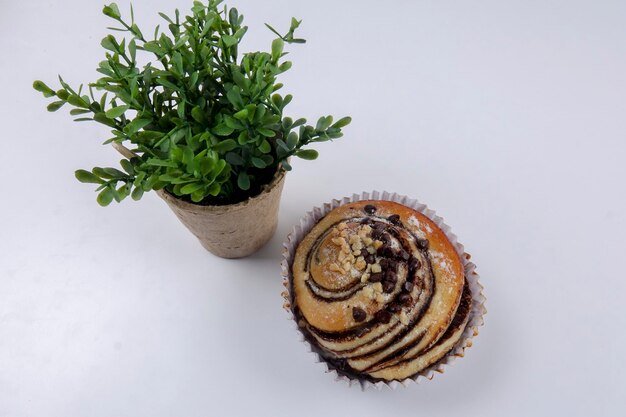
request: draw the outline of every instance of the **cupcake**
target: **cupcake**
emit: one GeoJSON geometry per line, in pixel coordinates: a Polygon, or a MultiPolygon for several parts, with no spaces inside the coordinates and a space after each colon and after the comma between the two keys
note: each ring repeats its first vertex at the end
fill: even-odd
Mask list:
{"type": "Polygon", "coordinates": [[[436,368],[449,355],[462,353],[463,348],[470,345],[469,339],[476,331],[468,328],[471,319],[478,325],[483,312],[479,284],[471,285],[467,278],[467,261],[459,245],[452,242],[438,224],[421,211],[393,201],[377,200],[364,200],[345,203],[320,215],[316,225],[311,218],[303,223],[299,237],[288,243],[285,264],[288,307],[305,339],[330,369],[350,380],[373,383],[414,379],[428,370],[436,368]]]}

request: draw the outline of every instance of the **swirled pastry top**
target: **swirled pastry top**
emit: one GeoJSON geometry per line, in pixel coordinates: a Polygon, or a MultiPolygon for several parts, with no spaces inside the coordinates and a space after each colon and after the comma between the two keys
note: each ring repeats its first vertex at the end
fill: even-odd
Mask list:
{"type": "Polygon", "coordinates": [[[465,281],[463,264],[453,245],[435,223],[421,213],[397,203],[386,201],[361,201],[341,206],[333,210],[317,223],[298,245],[292,266],[292,299],[299,326],[328,360],[349,374],[384,380],[401,379],[411,376],[443,357],[461,337],[471,310],[471,294],[465,281]]]}

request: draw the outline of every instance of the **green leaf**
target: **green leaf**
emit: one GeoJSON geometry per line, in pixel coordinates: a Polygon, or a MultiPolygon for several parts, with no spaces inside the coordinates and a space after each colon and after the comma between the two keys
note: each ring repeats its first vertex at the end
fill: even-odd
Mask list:
{"type": "Polygon", "coordinates": [[[104,182],[103,180],[94,174],[88,171],[80,169],[75,171],[75,175],[76,179],[82,183],[86,183],[103,184],[104,182]]]}
{"type": "Polygon", "coordinates": [[[99,204],[104,207],[109,205],[112,201],[114,198],[114,193],[109,187],[105,188],[98,194],[97,199],[98,204],[99,204]]]}
{"type": "Polygon", "coordinates": [[[57,91],[56,94],[59,99],[67,101],[69,94],[66,90],[62,89],[61,89],[57,91]]]}
{"type": "Polygon", "coordinates": [[[213,150],[214,150],[221,153],[230,151],[236,148],[237,148],[238,145],[236,141],[232,139],[227,139],[225,140],[220,142],[213,146],[213,150]]]}
{"type": "Polygon", "coordinates": [[[293,31],[299,27],[302,21],[297,20],[295,17],[292,17],[290,27],[290,33],[294,34],[293,33],[293,31]]]}
{"type": "Polygon", "coordinates": [[[238,109],[242,108],[244,106],[242,98],[240,92],[239,87],[232,87],[227,93],[227,97],[230,102],[238,109]]]}
{"type": "Polygon", "coordinates": [[[291,128],[295,128],[301,126],[305,124],[307,120],[304,118],[299,118],[301,119],[297,119],[292,125],[291,128]]]}
{"type": "Polygon", "coordinates": [[[111,35],[107,35],[106,37],[102,39],[101,44],[102,47],[107,50],[114,52],[118,52],[117,47],[118,49],[118,45],[117,42],[113,36],[111,35]]]}
{"type": "Polygon", "coordinates": [[[252,164],[257,168],[262,169],[266,167],[266,163],[262,159],[254,157],[252,157],[251,160],[252,164]]]}
{"type": "Polygon", "coordinates": [[[102,13],[107,16],[117,20],[120,19],[121,15],[118,7],[116,3],[111,3],[110,5],[106,6],[104,6],[102,13]]]}
{"type": "Polygon", "coordinates": [[[160,45],[155,41],[150,41],[143,44],[143,49],[149,52],[150,52],[154,53],[158,55],[162,55],[164,52],[160,45]]]}
{"type": "Polygon", "coordinates": [[[272,59],[275,63],[280,58],[283,51],[284,45],[284,41],[280,38],[278,38],[273,40],[271,49],[272,53],[272,59]]]}
{"type": "Polygon", "coordinates": [[[144,118],[136,118],[125,126],[123,130],[129,135],[131,135],[139,131],[152,122],[152,119],[144,118]]]}
{"type": "Polygon", "coordinates": [[[130,161],[126,159],[122,159],[121,161],[120,159],[120,164],[124,170],[125,171],[130,175],[134,175],[135,173],[134,167],[130,161]]]}
{"type": "Polygon", "coordinates": [[[266,27],[280,38],[282,38],[282,35],[276,31],[273,27],[266,23],[265,24],[266,27]]]}
{"type": "Polygon", "coordinates": [[[292,169],[291,165],[286,161],[288,160],[285,160],[281,161],[282,168],[285,169],[285,171],[291,171],[292,169]]]}
{"type": "Polygon", "coordinates": [[[82,98],[76,95],[69,95],[67,99],[67,102],[72,105],[76,107],[85,108],[89,108],[89,104],[85,102],[82,98]]]}
{"type": "Polygon", "coordinates": [[[271,151],[271,147],[270,143],[266,140],[263,140],[259,146],[258,148],[262,153],[266,154],[270,152],[271,151]]]}
{"type": "Polygon", "coordinates": [[[227,136],[233,133],[234,129],[230,127],[224,123],[221,124],[215,127],[210,131],[216,135],[221,136],[227,136]]]}
{"type": "Polygon", "coordinates": [[[331,126],[333,128],[342,128],[346,126],[351,123],[352,120],[351,117],[345,117],[340,119],[331,126]]]}
{"type": "Polygon", "coordinates": [[[300,158],[307,160],[315,160],[319,155],[319,153],[315,150],[311,149],[308,149],[304,150],[300,150],[294,154],[300,158]]]}
{"type": "Polygon", "coordinates": [[[128,196],[129,192],[129,187],[124,184],[117,189],[116,192],[117,195],[114,195],[116,202],[120,202],[128,196]]]}
{"type": "Polygon", "coordinates": [[[203,110],[198,106],[196,106],[192,109],[191,114],[192,117],[196,122],[201,123],[205,122],[207,120],[203,110]]]}
{"type": "Polygon", "coordinates": [[[231,8],[228,16],[229,22],[232,27],[234,27],[238,26],[239,17],[238,12],[239,11],[235,8],[231,8]]]}
{"type": "Polygon", "coordinates": [[[194,182],[183,186],[180,190],[182,194],[191,194],[204,188],[204,184],[200,182],[194,182]]]}
{"type": "Polygon", "coordinates": [[[198,203],[200,203],[204,198],[204,193],[200,190],[191,194],[191,198],[193,202],[198,203]]]}
{"type": "Polygon", "coordinates": [[[104,168],[96,167],[92,170],[93,174],[94,174],[101,178],[110,179],[122,179],[127,177],[128,176],[124,173],[114,168],[104,168]]]}
{"type": "Polygon", "coordinates": [[[171,161],[159,160],[161,159],[153,158],[149,158],[146,162],[147,164],[152,166],[169,167],[176,168],[177,164],[171,161]]]}
{"type": "Polygon", "coordinates": [[[271,99],[273,104],[280,109],[281,108],[282,108],[283,99],[282,98],[279,94],[274,94],[271,99]]]}
{"type": "Polygon", "coordinates": [[[274,158],[270,155],[262,155],[261,158],[265,163],[265,164],[269,166],[270,165],[274,162],[274,158]]]}
{"type": "Polygon", "coordinates": [[[248,29],[247,25],[237,30],[234,35],[240,42],[242,38],[243,38],[246,33],[248,29]]]}
{"type": "Polygon", "coordinates": [[[61,108],[65,103],[65,101],[56,101],[51,103],[47,106],[47,110],[50,112],[55,112],[61,108]]]}
{"type": "Polygon", "coordinates": [[[243,110],[237,112],[232,116],[239,120],[244,121],[248,116],[248,111],[247,109],[243,109],[243,110]]]}
{"type": "Polygon", "coordinates": [[[225,160],[232,165],[238,166],[239,165],[243,165],[244,161],[242,157],[239,155],[233,152],[228,152],[225,156],[225,160]]]}
{"type": "Polygon", "coordinates": [[[132,34],[141,39],[143,36],[139,28],[136,24],[133,23],[130,30],[132,34]]]}
{"type": "Polygon", "coordinates": [[[245,191],[249,189],[250,187],[250,179],[247,173],[246,173],[242,171],[242,172],[239,173],[237,181],[239,188],[245,191]]]}
{"type": "Polygon", "coordinates": [[[242,92],[248,92],[251,82],[245,78],[245,77],[239,70],[236,66],[235,67],[231,69],[233,79],[239,88],[241,88],[242,92]]]}
{"type": "Polygon", "coordinates": [[[269,138],[276,136],[276,132],[272,130],[263,127],[259,127],[255,130],[257,130],[257,132],[266,137],[271,137],[269,138]]]}
{"type": "Polygon", "coordinates": [[[196,87],[196,84],[198,80],[199,76],[199,71],[198,73],[197,71],[192,73],[189,79],[189,84],[192,89],[196,87]]]}
{"type": "Polygon", "coordinates": [[[126,112],[130,107],[129,105],[124,105],[120,106],[114,107],[105,112],[105,116],[109,119],[114,119],[120,116],[126,112]]]}
{"type": "Polygon", "coordinates": [[[132,39],[129,43],[128,48],[130,55],[132,61],[134,62],[136,58],[136,48],[137,50],[135,39],[132,39]]]}
{"type": "Polygon", "coordinates": [[[159,16],[160,16],[169,23],[172,24],[174,23],[168,16],[161,12],[158,12],[159,16]]]}
{"type": "Polygon", "coordinates": [[[44,83],[41,81],[37,80],[33,82],[33,88],[37,91],[41,92],[46,97],[51,97],[55,95],[55,92],[51,89],[44,83]]]}
{"type": "Polygon", "coordinates": [[[144,193],[144,190],[140,187],[135,187],[132,192],[131,194],[131,198],[136,201],[140,200],[142,197],[144,193]]]}
{"type": "Polygon", "coordinates": [[[178,73],[182,75],[184,71],[182,56],[179,52],[174,52],[172,56],[172,60],[174,63],[174,67],[178,73]]]}
{"type": "Polygon", "coordinates": [[[290,150],[290,149],[282,139],[277,139],[276,141],[279,147],[280,148],[286,152],[288,153],[290,150]]]}
{"type": "Polygon", "coordinates": [[[228,47],[232,47],[232,46],[237,44],[238,42],[237,38],[236,38],[233,36],[228,35],[224,35],[222,38],[223,41],[225,46],[228,47]]]}
{"type": "Polygon", "coordinates": [[[286,145],[289,150],[293,150],[297,146],[298,140],[298,134],[295,132],[290,132],[288,136],[286,141],[286,145]]]}
{"type": "Polygon", "coordinates": [[[213,196],[217,196],[220,192],[221,190],[221,186],[219,183],[215,182],[209,186],[208,192],[209,195],[213,196]]]}
{"type": "Polygon", "coordinates": [[[88,113],[90,113],[90,110],[82,109],[73,109],[70,111],[70,115],[80,115],[88,113]]]}
{"type": "Polygon", "coordinates": [[[224,117],[224,121],[226,125],[236,130],[240,130],[245,128],[245,126],[238,120],[233,117],[226,115],[224,117]]]}
{"type": "Polygon", "coordinates": [[[323,131],[330,127],[332,123],[333,119],[332,116],[322,117],[324,116],[320,117],[316,125],[316,130],[319,131],[323,131]]]}
{"type": "Polygon", "coordinates": [[[237,140],[240,145],[244,145],[248,143],[249,139],[249,135],[247,130],[242,130],[239,135],[237,140]]]}

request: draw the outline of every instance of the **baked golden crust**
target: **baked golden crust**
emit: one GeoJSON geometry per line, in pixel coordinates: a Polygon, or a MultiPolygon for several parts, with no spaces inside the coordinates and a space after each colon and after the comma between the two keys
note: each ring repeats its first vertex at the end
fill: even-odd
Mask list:
{"type": "Polygon", "coordinates": [[[300,327],[330,361],[341,360],[344,367],[353,373],[386,380],[401,379],[416,373],[438,360],[452,348],[464,330],[468,314],[460,322],[457,312],[463,294],[469,293],[469,288],[464,288],[465,281],[463,264],[454,247],[441,229],[426,216],[408,207],[389,201],[370,200],[350,203],[334,209],[318,222],[298,245],[292,266],[292,285],[294,308],[300,327]],[[457,330],[442,337],[455,319],[457,330]]]}

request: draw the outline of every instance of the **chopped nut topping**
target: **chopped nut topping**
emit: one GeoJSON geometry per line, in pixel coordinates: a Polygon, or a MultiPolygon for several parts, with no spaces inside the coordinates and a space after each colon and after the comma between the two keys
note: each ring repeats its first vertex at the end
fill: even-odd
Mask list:
{"type": "Polygon", "coordinates": [[[364,283],[368,281],[370,275],[368,273],[364,273],[361,277],[361,282],[364,283]]]}
{"type": "Polygon", "coordinates": [[[342,262],[346,259],[347,255],[342,251],[340,253],[339,251],[338,259],[341,263],[342,262]]]}
{"type": "Polygon", "coordinates": [[[372,244],[373,242],[373,241],[370,237],[367,237],[363,238],[363,243],[368,246],[372,244]]]}
{"type": "Polygon", "coordinates": [[[378,273],[382,271],[380,264],[376,263],[371,265],[371,270],[373,273],[378,273]]]}
{"type": "Polygon", "coordinates": [[[356,244],[354,243],[360,242],[360,239],[358,235],[351,235],[349,239],[349,243],[352,244],[356,244]]]}
{"type": "Polygon", "coordinates": [[[378,293],[375,299],[377,303],[382,304],[385,302],[385,298],[383,294],[382,293],[378,293]]]}
{"type": "Polygon", "coordinates": [[[375,298],[375,294],[373,289],[371,287],[367,286],[363,288],[363,294],[368,297],[368,298],[373,299],[375,298]]]}
{"type": "Polygon", "coordinates": [[[336,227],[340,230],[343,230],[348,226],[344,223],[338,223],[340,224],[336,227]]]}
{"type": "Polygon", "coordinates": [[[376,249],[374,247],[370,246],[368,246],[366,250],[369,251],[367,252],[373,255],[376,254],[376,249]]]}
{"type": "Polygon", "coordinates": [[[336,263],[333,263],[329,266],[329,270],[333,272],[343,272],[343,271],[336,263]]]}
{"type": "Polygon", "coordinates": [[[379,249],[383,244],[383,242],[379,240],[374,240],[373,245],[373,246],[375,249],[379,249]]]}
{"type": "Polygon", "coordinates": [[[345,262],[343,265],[343,269],[346,273],[350,271],[351,269],[351,263],[349,262],[345,262]]]}
{"type": "Polygon", "coordinates": [[[356,261],[355,263],[355,267],[359,270],[363,270],[366,268],[367,264],[362,256],[359,256],[356,261]]]}
{"type": "Polygon", "coordinates": [[[350,254],[351,252],[350,248],[348,244],[344,242],[342,245],[342,249],[341,250],[347,254],[350,254]]]}
{"type": "Polygon", "coordinates": [[[374,292],[381,293],[383,292],[383,288],[381,283],[379,282],[372,284],[372,290],[373,288],[374,292]]]}

